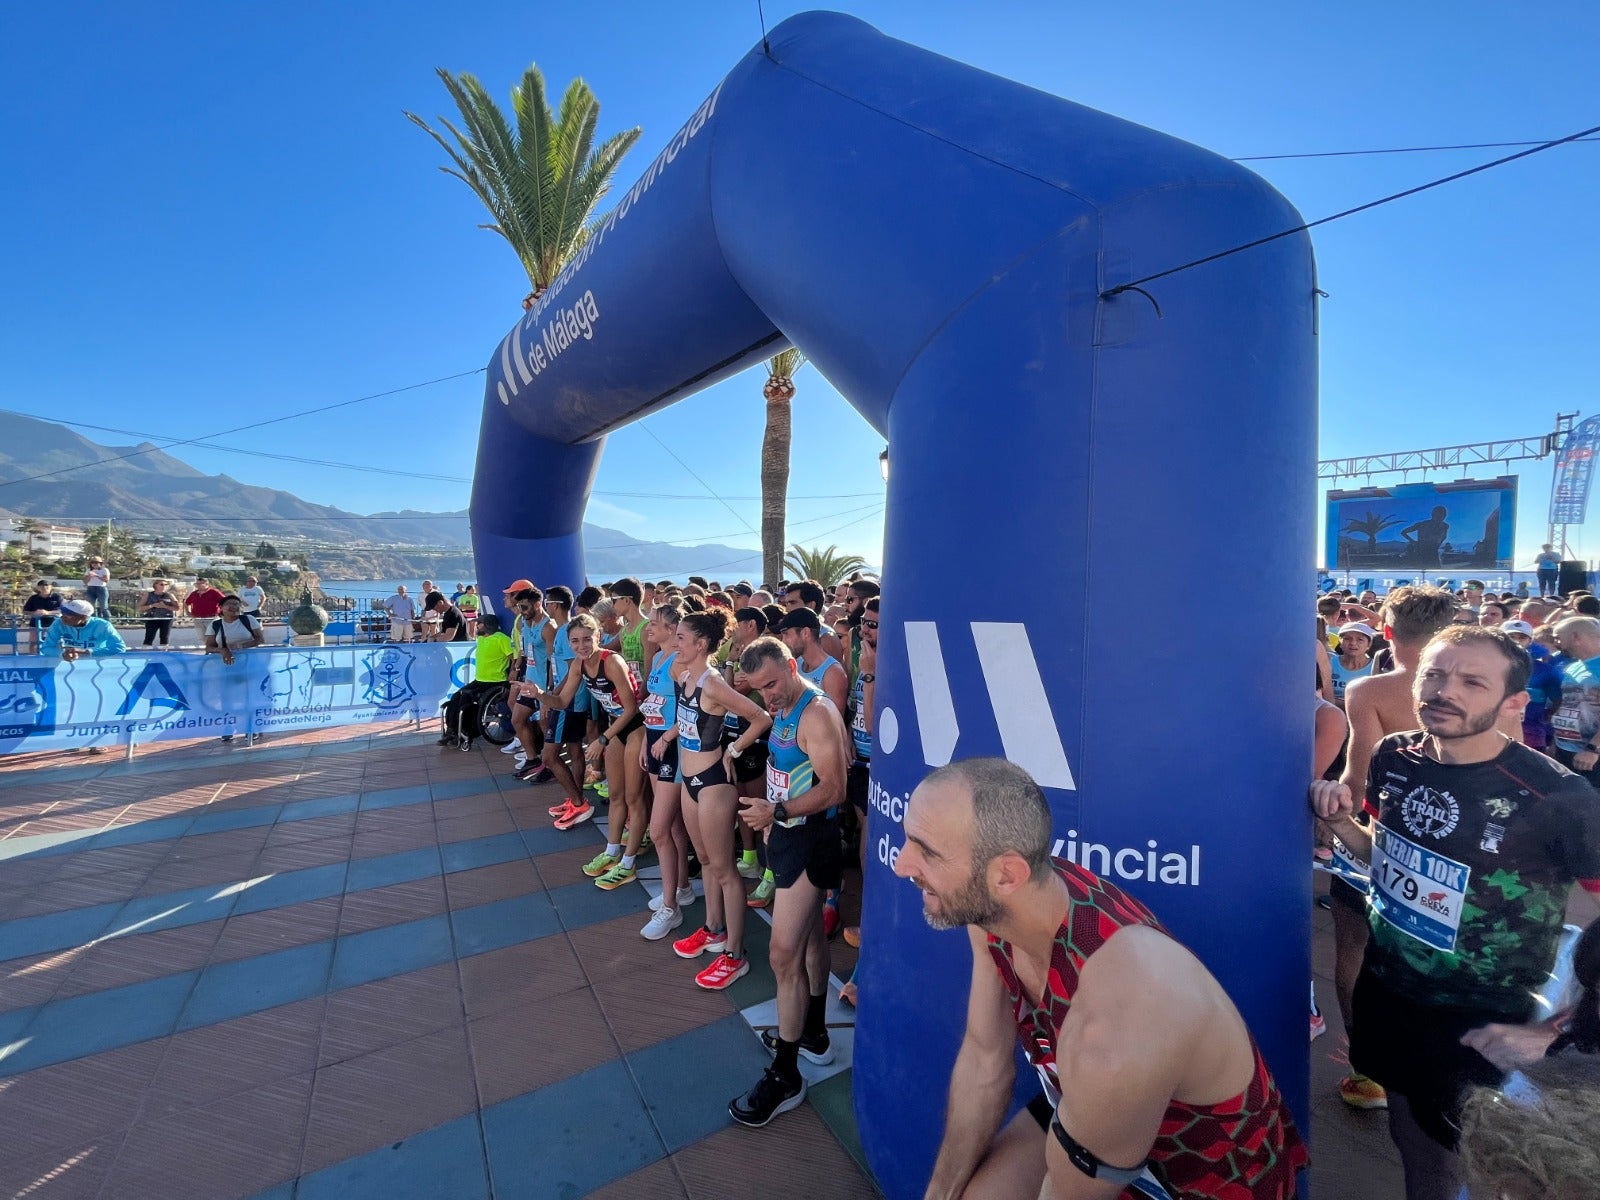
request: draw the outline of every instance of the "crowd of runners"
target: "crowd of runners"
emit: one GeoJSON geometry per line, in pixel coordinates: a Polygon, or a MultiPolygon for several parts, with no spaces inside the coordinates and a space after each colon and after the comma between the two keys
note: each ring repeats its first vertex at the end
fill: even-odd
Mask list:
{"type": "MultiPolygon", "coordinates": [[[[1471,581],[1457,593],[1427,586],[1319,596],[1311,801],[1336,933],[1336,997],[1350,1040],[1351,1071],[1338,1090],[1353,1108],[1385,1108],[1412,1199],[1459,1200],[1471,1165],[1483,1180],[1505,1171],[1547,1181],[1531,1192],[1503,1179],[1485,1196],[1568,1195],[1555,1185],[1582,1160],[1517,1134],[1519,1114],[1565,1113],[1567,1139],[1585,1140],[1597,1071],[1575,1086],[1572,1050],[1600,1052],[1600,925],[1579,941],[1600,894],[1600,597],[1496,598],[1471,581]]],[[[649,584],[630,578],[579,593],[517,579],[505,591],[516,777],[557,786],[550,821],[569,830],[608,806],[608,841],[582,871],[604,890],[636,881],[641,856],[655,851],[662,888],[639,935],[690,961],[684,985],[721,991],[748,973],[745,925],[750,909],[768,908],[779,1024],[762,1035],[774,1062],[728,1109],[737,1122],[760,1127],[806,1098],[798,1058],[826,1064],[833,1057],[824,1015],[846,856],[865,847],[880,596],[876,580],[855,577],[828,591],[814,582],[649,584]]],[[[978,758],[933,771],[911,795],[896,871],[920,888],[930,925],[968,930],[974,958],[967,1029],[952,1077],[948,1118],[930,1196],[1053,1196],[1291,1196],[1308,1154],[1268,1067],[1223,989],[1140,902],[1079,866],[1050,858],[1052,819],[1042,790],[1014,764],[978,758]],[[1041,1093],[1007,1125],[1017,1038],[1039,1077],[1041,1093]]],[[[1326,1032],[1313,991],[1311,1038],[1326,1032]]]]}

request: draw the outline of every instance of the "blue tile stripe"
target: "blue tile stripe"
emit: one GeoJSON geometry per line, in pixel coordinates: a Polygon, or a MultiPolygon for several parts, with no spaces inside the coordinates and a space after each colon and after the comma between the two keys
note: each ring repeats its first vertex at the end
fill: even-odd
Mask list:
{"type": "Polygon", "coordinates": [[[586,880],[550,891],[462,909],[416,921],[322,941],[287,950],[59,1000],[5,1014],[0,1027],[0,1078],[188,1029],[237,1018],[315,996],[574,929],[645,909],[647,894],[639,887],[603,892],[586,880]]]}

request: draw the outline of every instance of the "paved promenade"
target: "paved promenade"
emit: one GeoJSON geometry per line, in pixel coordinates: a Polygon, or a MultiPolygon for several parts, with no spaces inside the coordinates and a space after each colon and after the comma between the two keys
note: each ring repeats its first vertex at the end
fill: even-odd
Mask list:
{"type": "MultiPolygon", "coordinates": [[[[127,764],[114,754],[11,755],[0,767],[0,1197],[392,1200],[548,1197],[872,1197],[850,1113],[851,1012],[830,1001],[837,1064],[813,1069],[809,1104],[758,1132],[731,1125],[725,1104],[755,1080],[767,1059],[754,1032],[775,1022],[764,921],[751,921],[752,974],[721,995],[695,989],[692,965],[637,937],[650,891],[637,885],[602,893],[579,873],[603,836],[593,825],[560,834],[549,826],[553,790],[516,784],[499,753],[440,750],[429,736],[400,729],[282,736],[257,745],[158,744],[127,764]]],[[[1340,1053],[1325,913],[1317,913],[1319,990],[1332,1032],[1313,1047],[1315,1183],[1321,1194],[1401,1195],[1381,1114],[1352,1114],[1331,1093],[1340,1053]]],[[[835,942],[834,976],[848,977],[855,952],[835,942]]],[[[857,882],[852,872],[845,910],[852,920],[857,882]]]]}

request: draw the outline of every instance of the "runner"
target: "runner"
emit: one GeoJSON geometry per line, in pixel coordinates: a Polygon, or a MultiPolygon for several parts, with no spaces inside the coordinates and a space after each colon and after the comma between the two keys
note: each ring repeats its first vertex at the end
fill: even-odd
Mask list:
{"type": "Polygon", "coordinates": [[[694,977],[698,987],[719,991],[749,972],[743,944],[745,893],[734,860],[734,823],[738,798],[731,774],[734,761],[772,726],[767,711],[730,687],[707,661],[728,635],[729,617],[721,611],[685,614],[675,631],[677,723],[657,743],[676,741],[685,791],[684,821],[701,865],[706,904],[706,924],[672,945],[676,954],[689,960],[709,952],[717,957],[694,977]],[[750,719],[749,741],[723,747],[721,734],[726,713],[731,710],[750,719]]]}
{"type": "Polygon", "coordinates": [[[531,783],[545,782],[555,777],[553,770],[542,762],[545,739],[541,724],[541,712],[531,684],[545,689],[551,686],[551,664],[555,625],[544,605],[544,593],[533,585],[513,593],[512,602],[517,613],[519,656],[513,676],[519,681],[513,691],[512,722],[519,753],[516,764],[516,776],[531,783]]]}
{"type": "Polygon", "coordinates": [[[1225,1196],[1251,1200],[1283,1200],[1295,1194],[1296,1172],[1308,1163],[1307,1153],[1279,1091],[1239,1013],[1212,975],[1139,902],[1075,864],[1049,858],[1053,822],[1044,794],[1026,772],[1002,759],[969,759],[935,770],[915,789],[905,811],[905,842],[893,870],[923,891],[925,920],[937,930],[967,927],[973,962],[966,1031],[951,1078],[945,1135],[926,1195],[930,1197],[1117,1197],[1131,1187],[1162,1187],[1179,1199],[1225,1196]],[[1013,1090],[1016,1037],[1044,1085],[1042,1093],[1001,1130],[1013,1090]]]}
{"type": "MultiPolygon", "coordinates": [[[[868,799],[872,747],[880,598],[874,595],[865,601],[858,625],[855,645],[857,666],[852,687],[850,711],[854,759],[848,770],[847,792],[858,823],[858,853],[863,876],[869,840],[869,806],[868,799]]],[[[841,1000],[854,1008],[858,995],[857,977],[860,960],[841,991],[841,1000]]],[[[860,927],[847,927],[844,932],[845,942],[854,947],[861,947],[860,927]]]]}
{"type": "Polygon", "coordinates": [[[1354,792],[1342,782],[1317,782],[1311,789],[1312,808],[1352,850],[1372,863],[1371,939],[1354,992],[1351,1062],[1388,1090],[1390,1132],[1402,1158],[1409,1200],[1456,1200],[1463,1181],[1456,1151],[1461,1099],[1470,1084],[1499,1085],[1504,1073],[1481,1051],[1506,1038],[1537,1034],[1538,993],[1554,968],[1565,908],[1574,881],[1600,896],[1600,795],[1559,764],[1507,738],[1497,724],[1513,716],[1519,726],[1531,664],[1528,655],[1497,629],[1452,625],[1427,643],[1412,687],[1421,729],[1384,738],[1369,768],[1364,805],[1376,815],[1370,833],[1354,821],[1354,792]]]}
{"type": "MultiPolygon", "coordinates": [[[[1385,736],[1417,727],[1412,685],[1423,648],[1434,635],[1449,625],[1458,607],[1455,598],[1443,589],[1428,587],[1399,587],[1388,594],[1384,610],[1384,634],[1391,647],[1395,665],[1392,671],[1353,681],[1346,690],[1345,705],[1350,724],[1350,740],[1340,781],[1353,791],[1364,787],[1373,752],[1385,736]]],[[[1335,936],[1335,994],[1347,1034],[1353,1025],[1352,995],[1368,940],[1366,887],[1369,865],[1334,838],[1335,871],[1329,889],[1335,936]]],[[[1388,1105],[1383,1087],[1354,1070],[1339,1081],[1340,1097],[1354,1109],[1380,1109],[1388,1105]]]]}
{"type": "Polygon", "coordinates": [[[545,737],[541,761],[550,770],[564,797],[561,803],[550,807],[548,811],[560,827],[571,816],[575,825],[593,816],[592,809],[584,796],[580,782],[584,774],[583,744],[588,725],[588,694],[574,665],[575,657],[568,631],[573,598],[569,588],[557,584],[545,593],[545,605],[551,616],[551,625],[545,629],[550,645],[551,689],[562,690],[570,676],[578,675],[579,680],[573,700],[565,707],[542,702],[541,685],[535,682],[531,693],[536,702],[541,702],[541,718],[545,723],[545,737]],[[572,756],[571,766],[562,756],[563,748],[572,756]]]}
{"type": "Polygon", "coordinates": [[[1332,657],[1330,664],[1335,704],[1342,708],[1347,687],[1353,680],[1373,674],[1373,662],[1369,651],[1378,634],[1376,630],[1364,623],[1350,623],[1338,629],[1339,645],[1338,654],[1332,657]]]}
{"type": "Polygon", "coordinates": [[[641,936],[655,942],[676,929],[683,923],[682,908],[696,899],[688,874],[688,835],[682,817],[681,782],[675,738],[662,743],[663,735],[676,724],[676,692],[670,675],[678,654],[670,646],[685,610],[679,602],[657,604],[650,619],[652,642],[664,648],[656,651],[648,677],[646,698],[641,706],[645,727],[646,741],[641,765],[653,788],[650,833],[657,850],[661,874],[662,894],[650,903],[655,913],[641,930],[641,936]]]}
{"type": "MultiPolygon", "coordinates": [[[[728,746],[737,741],[749,748],[734,761],[733,779],[740,798],[765,796],[765,779],[768,750],[765,741],[758,739],[752,743],[745,736],[750,728],[747,720],[730,710],[725,719],[723,739],[728,746]]],[[[736,610],[733,632],[720,657],[725,680],[736,690],[751,695],[741,676],[739,658],[742,651],[766,632],[766,617],[760,610],[747,607],[736,610]]],[[[770,901],[776,886],[770,869],[763,870],[756,844],[756,834],[741,821],[738,825],[741,849],[736,868],[742,878],[759,880],[747,900],[747,907],[765,907],[770,901]]]]}
{"type": "Polygon", "coordinates": [[[842,867],[837,808],[845,799],[845,725],[839,712],[815,685],[801,675],[788,649],[776,639],[763,636],[743,651],[740,664],[749,685],[759,691],[772,717],[765,798],[742,802],[741,817],[754,831],[766,833],[769,859],[777,881],[769,958],[776,979],[778,1028],[764,1032],[761,1039],[776,1058],[750,1091],[729,1103],[730,1116],[741,1124],[758,1128],[804,1101],[807,1086],[797,1067],[799,1054],[820,1065],[833,1060],[825,1019],[830,956],[822,923],[824,893],[842,882],[842,867]]]}

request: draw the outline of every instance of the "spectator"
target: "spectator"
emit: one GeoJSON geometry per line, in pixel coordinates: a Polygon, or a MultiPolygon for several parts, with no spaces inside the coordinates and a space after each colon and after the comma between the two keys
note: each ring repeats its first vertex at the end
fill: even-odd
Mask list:
{"type": "Polygon", "coordinates": [[[60,618],[46,630],[41,641],[40,654],[46,656],[58,654],[63,661],[72,662],[81,657],[113,655],[123,653],[127,646],[108,619],[95,615],[94,606],[82,598],[62,602],[59,610],[60,618]]]}
{"type": "Polygon", "coordinates": [[[222,598],[218,616],[211,621],[205,632],[205,652],[220,654],[225,665],[232,665],[237,652],[260,646],[265,642],[260,620],[244,613],[242,600],[237,595],[229,594],[222,598]]]}
{"type": "Polygon", "coordinates": [[[83,577],[87,599],[94,606],[94,615],[110,620],[109,600],[110,572],[99,557],[91,557],[88,561],[88,568],[83,577]]]}
{"type": "Polygon", "coordinates": [[[394,642],[407,642],[412,639],[413,629],[417,614],[415,602],[409,595],[405,584],[399,584],[394,595],[382,604],[389,614],[389,641],[394,642]]]}
{"type": "Polygon", "coordinates": [[[243,615],[249,616],[259,622],[261,618],[260,610],[265,598],[265,591],[259,586],[258,577],[253,574],[246,576],[245,586],[239,590],[238,594],[243,604],[243,615]]]}
{"type": "Polygon", "coordinates": [[[448,642],[464,642],[468,640],[465,620],[460,610],[440,593],[436,591],[427,595],[424,599],[424,609],[436,619],[437,624],[432,633],[428,635],[429,640],[448,642]]]}
{"type": "Polygon", "coordinates": [[[168,645],[172,623],[179,610],[179,599],[169,590],[169,581],[163,578],[157,578],[152,581],[152,590],[147,592],[139,606],[139,613],[145,625],[143,647],[150,648],[158,640],[164,650],[168,645]]]}
{"type": "Polygon", "coordinates": [[[184,598],[182,607],[184,612],[192,618],[204,649],[207,628],[219,615],[224,595],[221,591],[212,586],[206,577],[197,577],[194,586],[184,598]]]}
{"type": "Polygon", "coordinates": [[[23,607],[23,612],[36,632],[36,643],[54,622],[62,604],[62,597],[53,591],[51,581],[40,579],[35,585],[34,593],[29,596],[23,607]]]}

